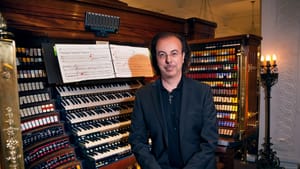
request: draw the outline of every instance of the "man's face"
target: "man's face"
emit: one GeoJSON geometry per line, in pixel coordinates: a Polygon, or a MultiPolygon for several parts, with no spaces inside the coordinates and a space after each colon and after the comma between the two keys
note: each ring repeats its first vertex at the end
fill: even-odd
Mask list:
{"type": "Polygon", "coordinates": [[[170,37],[163,38],[158,40],[156,47],[157,60],[158,66],[160,70],[162,79],[163,78],[168,78],[181,77],[182,73],[182,66],[184,62],[184,54],[182,51],[182,46],[180,40],[177,38],[172,36],[170,37]]]}

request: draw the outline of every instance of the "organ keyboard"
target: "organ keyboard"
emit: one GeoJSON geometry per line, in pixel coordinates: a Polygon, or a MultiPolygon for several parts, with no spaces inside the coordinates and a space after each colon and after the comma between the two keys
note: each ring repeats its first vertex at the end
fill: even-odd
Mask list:
{"type": "Polygon", "coordinates": [[[124,146],[116,147],[109,149],[105,150],[107,151],[101,152],[97,152],[96,154],[92,155],[92,158],[96,160],[104,159],[104,158],[114,155],[118,154],[117,155],[123,154],[130,151],[131,148],[130,145],[126,145],[124,146]]]}
{"type": "Polygon", "coordinates": [[[122,80],[114,79],[113,82],[108,82],[93,84],[82,84],[78,83],[61,85],[55,87],[57,94],[58,107],[61,109],[61,118],[66,122],[67,130],[69,130],[73,137],[74,142],[78,147],[80,156],[89,162],[84,163],[87,168],[98,168],[116,161],[122,158],[132,155],[130,146],[128,142],[129,130],[131,122],[131,114],[133,110],[133,104],[135,97],[135,91],[143,85],[138,79],[128,79],[122,80]]]}
{"type": "Polygon", "coordinates": [[[131,148],[129,144],[128,143],[127,139],[125,139],[112,143],[104,144],[100,146],[98,146],[84,150],[83,150],[87,155],[90,158],[94,160],[95,160],[95,168],[99,168],[110,163],[118,160],[124,157],[131,155],[131,148]]]}
{"type": "MultiPolygon", "coordinates": [[[[106,134],[97,134],[101,136],[96,136],[92,136],[84,138],[82,141],[79,141],[79,144],[85,148],[90,148],[99,145],[116,141],[126,138],[128,138],[129,134],[129,132],[127,131],[120,132],[116,131],[114,132],[109,132],[106,134]]],[[[99,131],[98,133],[100,133],[99,131]]]]}
{"type": "Polygon", "coordinates": [[[82,108],[99,106],[116,103],[123,102],[133,101],[135,97],[133,92],[123,91],[116,93],[103,93],[84,95],[78,95],[69,97],[65,97],[61,102],[61,104],[64,108],[66,110],[78,109],[82,108]]]}
{"type": "Polygon", "coordinates": [[[80,125],[73,125],[70,127],[74,128],[73,131],[77,136],[80,136],[97,132],[101,132],[109,130],[112,130],[120,127],[129,126],[131,123],[131,119],[130,121],[129,116],[127,119],[123,121],[115,120],[99,120],[91,122],[84,123],[80,123],[80,125]]]}
{"type": "Polygon", "coordinates": [[[80,122],[93,120],[98,119],[105,118],[118,115],[131,113],[133,109],[133,105],[128,105],[130,104],[125,105],[115,104],[114,106],[106,107],[98,108],[100,109],[83,110],[73,111],[75,112],[69,111],[66,115],[67,120],[72,124],[76,123],[80,123],[80,122]]]}
{"type": "Polygon", "coordinates": [[[141,87],[143,85],[138,81],[129,81],[125,82],[122,82],[105,84],[101,84],[85,86],[74,86],[70,85],[66,86],[57,86],[56,89],[61,97],[69,96],[74,95],[82,95],[98,93],[111,92],[113,92],[125,90],[137,89],[141,87]]]}

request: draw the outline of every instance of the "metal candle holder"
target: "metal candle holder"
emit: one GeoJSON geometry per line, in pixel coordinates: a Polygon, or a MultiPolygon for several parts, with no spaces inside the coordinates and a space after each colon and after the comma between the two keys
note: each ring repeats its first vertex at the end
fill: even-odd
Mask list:
{"type": "Polygon", "coordinates": [[[280,167],[280,161],[278,157],[276,157],[276,151],[272,150],[271,146],[274,145],[269,141],[271,140],[270,133],[270,107],[271,91],[271,87],[277,83],[278,79],[278,70],[277,65],[275,60],[272,65],[270,61],[266,61],[266,64],[262,64],[261,67],[261,74],[260,72],[261,77],[261,81],[262,85],[265,89],[265,106],[266,104],[265,111],[265,139],[265,143],[261,144],[263,145],[263,149],[259,150],[258,158],[257,163],[257,168],[260,169],[285,169],[282,167],[280,167]]]}

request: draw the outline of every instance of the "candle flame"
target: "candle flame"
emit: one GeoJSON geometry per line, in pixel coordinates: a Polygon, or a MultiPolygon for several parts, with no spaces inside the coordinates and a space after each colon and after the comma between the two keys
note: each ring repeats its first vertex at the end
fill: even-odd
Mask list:
{"type": "Polygon", "coordinates": [[[271,60],[271,56],[269,55],[266,56],[266,61],[270,61],[271,60]]]}
{"type": "Polygon", "coordinates": [[[261,62],[264,62],[264,57],[265,56],[261,55],[261,62]]]}
{"type": "Polygon", "coordinates": [[[275,61],[277,60],[277,56],[274,54],[273,53],[272,60],[275,61]]]}

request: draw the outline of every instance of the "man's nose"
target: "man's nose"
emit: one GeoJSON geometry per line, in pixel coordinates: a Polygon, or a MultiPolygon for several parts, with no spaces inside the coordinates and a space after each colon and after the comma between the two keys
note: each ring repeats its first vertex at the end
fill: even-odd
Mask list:
{"type": "Polygon", "coordinates": [[[170,63],[171,61],[171,57],[172,56],[168,55],[166,57],[166,61],[165,59],[166,63],[170,63]]]}

